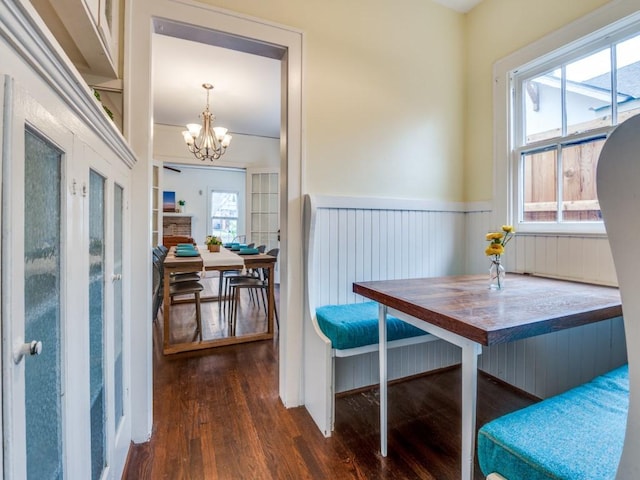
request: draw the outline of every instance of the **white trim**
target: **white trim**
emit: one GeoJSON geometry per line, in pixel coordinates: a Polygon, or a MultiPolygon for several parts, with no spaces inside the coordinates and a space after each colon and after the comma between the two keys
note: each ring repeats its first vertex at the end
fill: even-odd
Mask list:
{"type": "MultiPolygon", "coordinates": [[[[494,137],[494,149],[493,153],[494,163],[494,200],[496,207],[494,211],[494,223],[515,223],[517,212],[512,211],[513,186],[517,180],[517,175],[510,158],[510,147],[513,143],[509,117],[513,107],[511,96],[510,76],[511,72],[563,47],[570,45],[574,48],[580,48],[587,40],[583,37],[598,32],[604,35],[610,31],[620,29],[640,19],[637,0],[615,0],[600,8],[555,31],[496,62],[493,69],[493,81],[494,115],[493,119],[494,137]]],[[[601,233],[596,230],[588,233],[601,233]]]]}
{"type": "MultiPolygon", "coordinates": [[[[387,350],[396,348],[439,340],[436,336],[429,334],[405,338],[404,338],[387,342],[387,350]]],[[[375,343],[358,347],[346,349],[332,349],[332,353],[334,357],[341,358],[364,354],[379,351],[379,343],[375,343]]],[[[313,321],[317,324],[317,320],[314,315],[313,321]]]]}
{"type": "Polygon", "coordinates": [[[132,167],[136,161],[136,157],[126,141],[98,103],[91,90],[73,65],[30,3],[24,0],[3,0],[0,4],[0,35],[5,38],[10,45],[53,91],[61,97],[66,107],[76,114],[85,125],[111,148],[127,166],[132,167]]]}
{"type": "MultiPolygon", "coordinates": [[[[7,330],[8,320],[10,313],[9,305],[5,302],[0,301],[0,323],[1,327],[0,342],[0,367],[2,371],[0,389],[0,438],[5,439],[5,430],[8,434],[7,418],[11,405],[7,405],[5,395],[11,392],[7,390],[9,383],[9,376],[11,369],[5,358],[3,347],[5,335],[11,335],[7,330]]],[[[11,111],[5,108],[5,96],[8,104],[12,104],[11,91],[6,89],[5,84],[11,85],[11,80],[9,76],[0,74],[0,186],[3,184],[4,175],[12,172],[6,172],[10,151],[10,147],[5,140],[5,136],[11,135],[7,130],[11,120],[11,111]]],[[[0,204],[0,250],[1,262],[10,265],[10,260],[6,256],[11,250],[7,248],[6,232],[3,228],[6,220],[0,204]]],[[[0,268],[0,285],[11,285],[9,272],[7,268],[0,268]]],[[[5,462],[4,457],[6,449],[0,457],[0,472],[5,472],[5,462]]],[[[5,192],[0,188],[0,198],[3,198],[5,192]]],[[[10,287],[8,291],[0,293],[10,294],[10,287]]]]}
{"type": "Polygon", "coordinates": [[[413,199],[374,197],[359,197],[339,196],[317,195],[310,195],[310,198],[315,208],[347,208],[367,210],[407,210],[422,211],[455,212],[459,213],[491,211],[491,206],[489,202],[450,202],[438,200],[413,199]]]}

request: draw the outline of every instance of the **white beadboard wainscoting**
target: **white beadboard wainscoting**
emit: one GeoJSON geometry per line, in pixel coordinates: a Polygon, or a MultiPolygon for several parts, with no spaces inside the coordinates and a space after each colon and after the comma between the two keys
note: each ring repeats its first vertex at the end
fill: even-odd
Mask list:
{"type": "MultiPolygon", "coordinates": [[[[311,201],[314,205],[313,234],[313,257],[307,272],[309,313],[313,314],[317,306],[360,302],[366,300],[352,292],[352,282],[361,281],[427,277],[460,274],[465,270],[465,211],[462,205],[412,200],[313,196],[311,201]]],[[[461,363],[459,348],[439,340],[434,342],[400,347],[389,352],[389,379],[394,379],[461,363]]],[[[379,377],[378,352],[344,358],[335,358],[335,393],[342,392],[377,383],[379,377]]],[[[306,326],[312,322],[308,317],[306,326]]]]}
{"type": "Polygon", "coordinates": [[[618,366],[626,363],[626,351],[624,329],[622,317],[508,343],[485,347],[478,359],[478,368],[483,371],[539,398],[547,398],[579,385],[618,366]]]}
{"type": "MultiPolygon", "coordinates": [[[[484,348],[477,364],[481,370],[540,398],[545,398],[567,390],[608,371],[626,362],[626,345],[622,317],[514,342],[484,348]]],[[[504,263],[507,271],[606,285],[618,285],[608,240],[603,237],[590,237],[547,235],[516,235],[508,245],[504,263]]],[[[489,263],[483,251],[486,246],[485,233],[501,226],[492,224],[492,212],[485,211],[468,211],[466,215],[467,239],[467,273],[481,273],[488,272],[489,263]]],[[[509,288],[507,275],[505,288],[509,288]]]]}
{"type": "MultiPolygon", "coordinates": [[[[315,215],[311,232],[313,239],[306,238],[307,253],[310,240],[314,242],[314,258],[307,258],[307,318],[314,313],[317,306],[364,301],[352,292],[352,283],[356,281],[443,276],[470,273],[488,273],[489,262],[483,252],[486,247],[485,233],[501,226],[494,225],[492,213],[486,204],[467,204],[394,199],[308,196],[307,204],[313,203],[315,215]]],[[[534,395],[543,398],[572,387],[625,362],[626,356],[623,322],[618,318],[596,324],[484,349],[479,359],[479,367],[488,373],[534,395]]],[[[505,261],[507,270],[615,286],[615,272],[606,238],[517,235],[508,247],[505,261]]],[[[389,354],[389,380],[460,363],[460,349],[441,341],[398,348],[389,354]]],[[[336,393],[378,383],[378,353],[337,359],[335,367],[336,393]]],[[[312,319],[305,318],[305,329],[312,319]]]]}

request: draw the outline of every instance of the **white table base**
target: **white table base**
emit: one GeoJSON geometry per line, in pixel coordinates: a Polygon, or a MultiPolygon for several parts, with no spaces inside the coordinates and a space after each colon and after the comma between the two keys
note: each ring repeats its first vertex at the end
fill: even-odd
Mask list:
{"type": "Polygon", "coordinates": [[[385,304],[379,304],[379,357],[380,379],[380,447],[382,456],[387,456],[387,438],[388,434],[387,415],[388,402],[387,397],[387,346],[386,318],[387,314],[391,315],[437,337],[457,346],[462,349],[462,431],[461,460],[461,480],[473,480],[475,448],[476,409],[477,401],[477,357],[482,351],[481,345],[464,337],[421,320],[394,309],[389,309],[385,304]]]}

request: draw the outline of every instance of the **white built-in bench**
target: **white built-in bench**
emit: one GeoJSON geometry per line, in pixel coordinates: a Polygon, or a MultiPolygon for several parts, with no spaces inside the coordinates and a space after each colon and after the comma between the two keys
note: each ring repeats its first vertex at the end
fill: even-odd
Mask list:
{"type": "MultiPolygon", "coordinates": [[[[329,362],[324,362],[324,366],[330,371],[329,388],[325,390],[326,411],[331,416],[326,419],[327,434],[333,430],[335,418],[335,390],[336,358],[343,358],[363,355],[369,353],[378,352],[379,346],[378,306],[376,302],[367,301],[359,303],[336,305],[327,305],[316,308],[313,320],[314,332],[327,348],[325,355],[329,355],[329,362]]],[[[387,315],[387,350],[434,341],[437,338],[407,323],[389,315],[387,315]]],[[[321,373],[326,375],[327,371],[321,373]]]]}
{"type": "MultiPolygon", "coordinates": [[[[308,316],[304,322],[305,406],[324,435],[330,437],[335,421],[335,393],[378,384],[378,305],[353,293],[352,285],[355,281],[434,276],[458,273],[463,268],[456,252],[464,247],[453,242],[446,251],[435,251],[432,244],[444,236],[454,239],[462,237],[464,217],[451,212],[435,212],[416,202],[358,198],[306,196],[305,201],[305,223],[306,309],[308,316]],[[438,225],[439,235],[431,235],[433,225],[438,225]]],[[[388,376],[391,380],[457,364],[461,358],[457,348],[393,317],[387,317],[388,345],[388,376]]]]}

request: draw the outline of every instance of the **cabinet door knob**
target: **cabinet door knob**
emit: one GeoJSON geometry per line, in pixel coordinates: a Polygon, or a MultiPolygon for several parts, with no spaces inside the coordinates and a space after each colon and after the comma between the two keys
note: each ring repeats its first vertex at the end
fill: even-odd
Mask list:
{"type": "Polygon", "coordinates": [[[24,343],[17,348],[14,352],[14,361],[17,365],[21,361],[24,356],[28,355],[33,356],[40,355],[42,351],[43,346],[41,341],[36,341],[34,340],[29,343],[24,343]]]}

